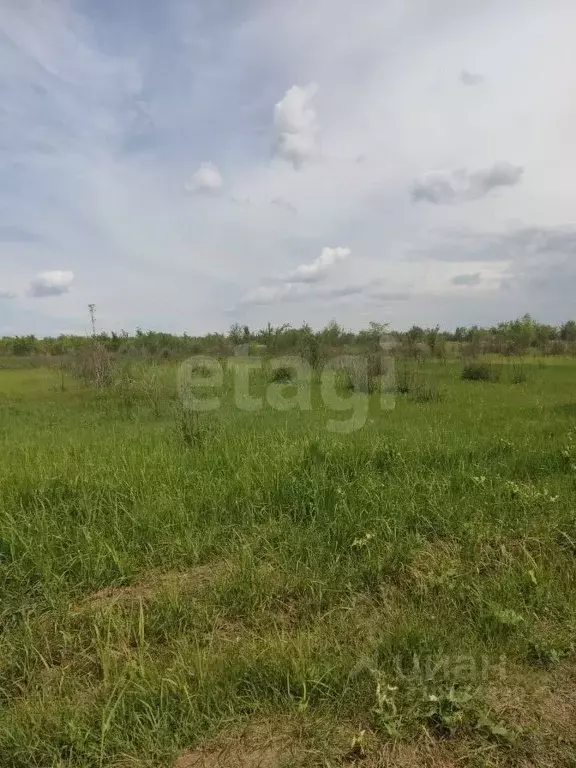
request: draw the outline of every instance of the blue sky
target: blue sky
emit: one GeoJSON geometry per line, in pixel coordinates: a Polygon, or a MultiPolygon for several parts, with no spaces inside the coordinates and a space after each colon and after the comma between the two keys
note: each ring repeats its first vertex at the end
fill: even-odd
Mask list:
{"type": "Polygon", "coordinates": [[[267,322],[322,325],[334,317],[351,328],[374,319],[398,326],[495,322],[527,311],[554,323],[575,314],[576,226],[573,203],[576,114],[573,42],[576,8],[569,0],[437,1],[325,0],[164,0],[3,0],[0,21],[0,334],[82,332],[89,326],[87,304],[96,303],[100,326],[110,329],[152,328],[197,333],[226,329],[233,321],[259,326],[267,322]]]}

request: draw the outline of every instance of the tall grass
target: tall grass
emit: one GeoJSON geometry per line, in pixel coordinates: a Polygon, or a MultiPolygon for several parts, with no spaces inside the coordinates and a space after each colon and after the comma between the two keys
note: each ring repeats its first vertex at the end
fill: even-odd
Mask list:
{"type": "MultiPolygon", "coordinates": [[[[521,388],[504,379],[485,386],[461,380],[461,366],[430,361],[413,369],[407,396],[397,396],[395,410],[380,411],[375,391],[366,427],[346,436],[325,431],[326,410],[315,397],[313,411],[239,411],[226,381],[219,410],[194,416],[179,406],[173,365],[133,368],[122,384],[101,389],[79,386],[71,378],[61,390],[49,370],[3,371],[0,377],[0,598],[0,765],[5,766],[170,766],[178,753],[251,721],[297,719],[295,742],[313,739],[299,765],[341,765],[351,750],[372,760],[393,741],[409,741],[415,749],[442,749],[446,735],[456,757],[497,765],[525,761],[540,765],[552,753],[557,765],[568,765],[576,749],[572,728],[553,716],[542,689],[566,707],[573,660],[576,623],[575,425],[573,361],[542,368],[526,363],[529,375],[521,388]],[[446,396],[418,397],[427,387],[446,396]]],[[[252,383],[258,391],[270,382],[265,369],[252,383]]]]}

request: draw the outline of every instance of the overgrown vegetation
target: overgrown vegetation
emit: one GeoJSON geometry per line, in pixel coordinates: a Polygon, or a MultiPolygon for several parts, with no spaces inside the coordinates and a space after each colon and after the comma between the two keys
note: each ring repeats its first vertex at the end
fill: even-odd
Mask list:
{"type": "MultiPolygon", "coordinates": [[[[394,387],[381,346],[382,326],[348,339],[332,326],[331,335],[272,330],[257,353],[264,363],[248,377],[251,398],[262,397],[261,409],[239,409],[233,386],[233,360],[225,367],[222,386],[204,396],[220,395],[219,409],[191,412],[177,387],[179,365],[147,349],[140,357],[109,348],[101,335],[77,345],[72,365],[11,366],[0,372],[0,764],[9,768],[144,768],[219,764],[277,766],[407,765],[560,766],[572,764],[576,753],[576,523],[574,512],[576,481],[576,362],[573,357],[545,356],[537,345],[520,361],[496,354],[438,355],[443,339],[438,332],[425,355],[416,334],[395,338],[394,387]],[[321,398],[320,376],[331,349],[341,355],[358,353],[358,366],[337,368],[344,399],[366,395],[370,406],[364,427],[346,435],[326,430],[329,407],[321,398]],[[297,376],[289,366],[270,368],[268,358],[291,349],[299,349],[311,367],[311,410],[273,408],[265,395],[269,386],[297,394],[297,376]],[[382,389],[395,392],[394,408],[382,408],[382,389]],[[502,375],[463,376],[468,368],[502,375]],[[91,354],[106,350],[105,363],[91,354]]],[[[249,336],[240,328],[241,339],[220,338],[222,351],[249,336]]],[[[144,333],[125,343],[150,344],[144,333]]],[[[193,373],[210,378],[201,363],[193,373]]]]}

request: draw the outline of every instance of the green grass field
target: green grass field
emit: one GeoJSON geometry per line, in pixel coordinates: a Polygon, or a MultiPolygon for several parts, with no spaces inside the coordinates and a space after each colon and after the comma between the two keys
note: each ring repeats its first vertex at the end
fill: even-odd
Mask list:
{"type": "Polygon", "coordinates": [[[365,427],[345,435],[326,430],[327,419],[347,416],[330,413],[314,392],[312,411],[239,410],[228,396],[217,410],[192,418],[178,404],[175,365],[145,369],[114,387],[95,392],[50,369],[0,370],[0,764],[2,768],[192,766],[273,767],[288,766],[576,766],[576,361],[530,359],[519,378],[505,362],[499,382],[461,380],[461,362],[428,362],[416,373],[423,386],[396,396],[394,410],[382,410],[374,393],[365,427]]]}

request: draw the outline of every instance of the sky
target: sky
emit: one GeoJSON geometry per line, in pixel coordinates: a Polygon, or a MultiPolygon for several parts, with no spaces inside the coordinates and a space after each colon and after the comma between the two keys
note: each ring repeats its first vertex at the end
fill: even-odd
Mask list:
{"type": "Polygon", "coordinates": [[[2,0],[0,11],[0,335],[82,333],[90,328],[88,304],[95,303],[98,328],[105,330],[151,329],[196,334],[226,330],[232,323],[323,326],[333,319],[354,330],[373,320],[396,327],[490,324],[529,312],[542,321],[557,323],[576,315],[576,55],[573,44],[576,4],[571,0],[386,0],[54,0],[2,0]]]}

